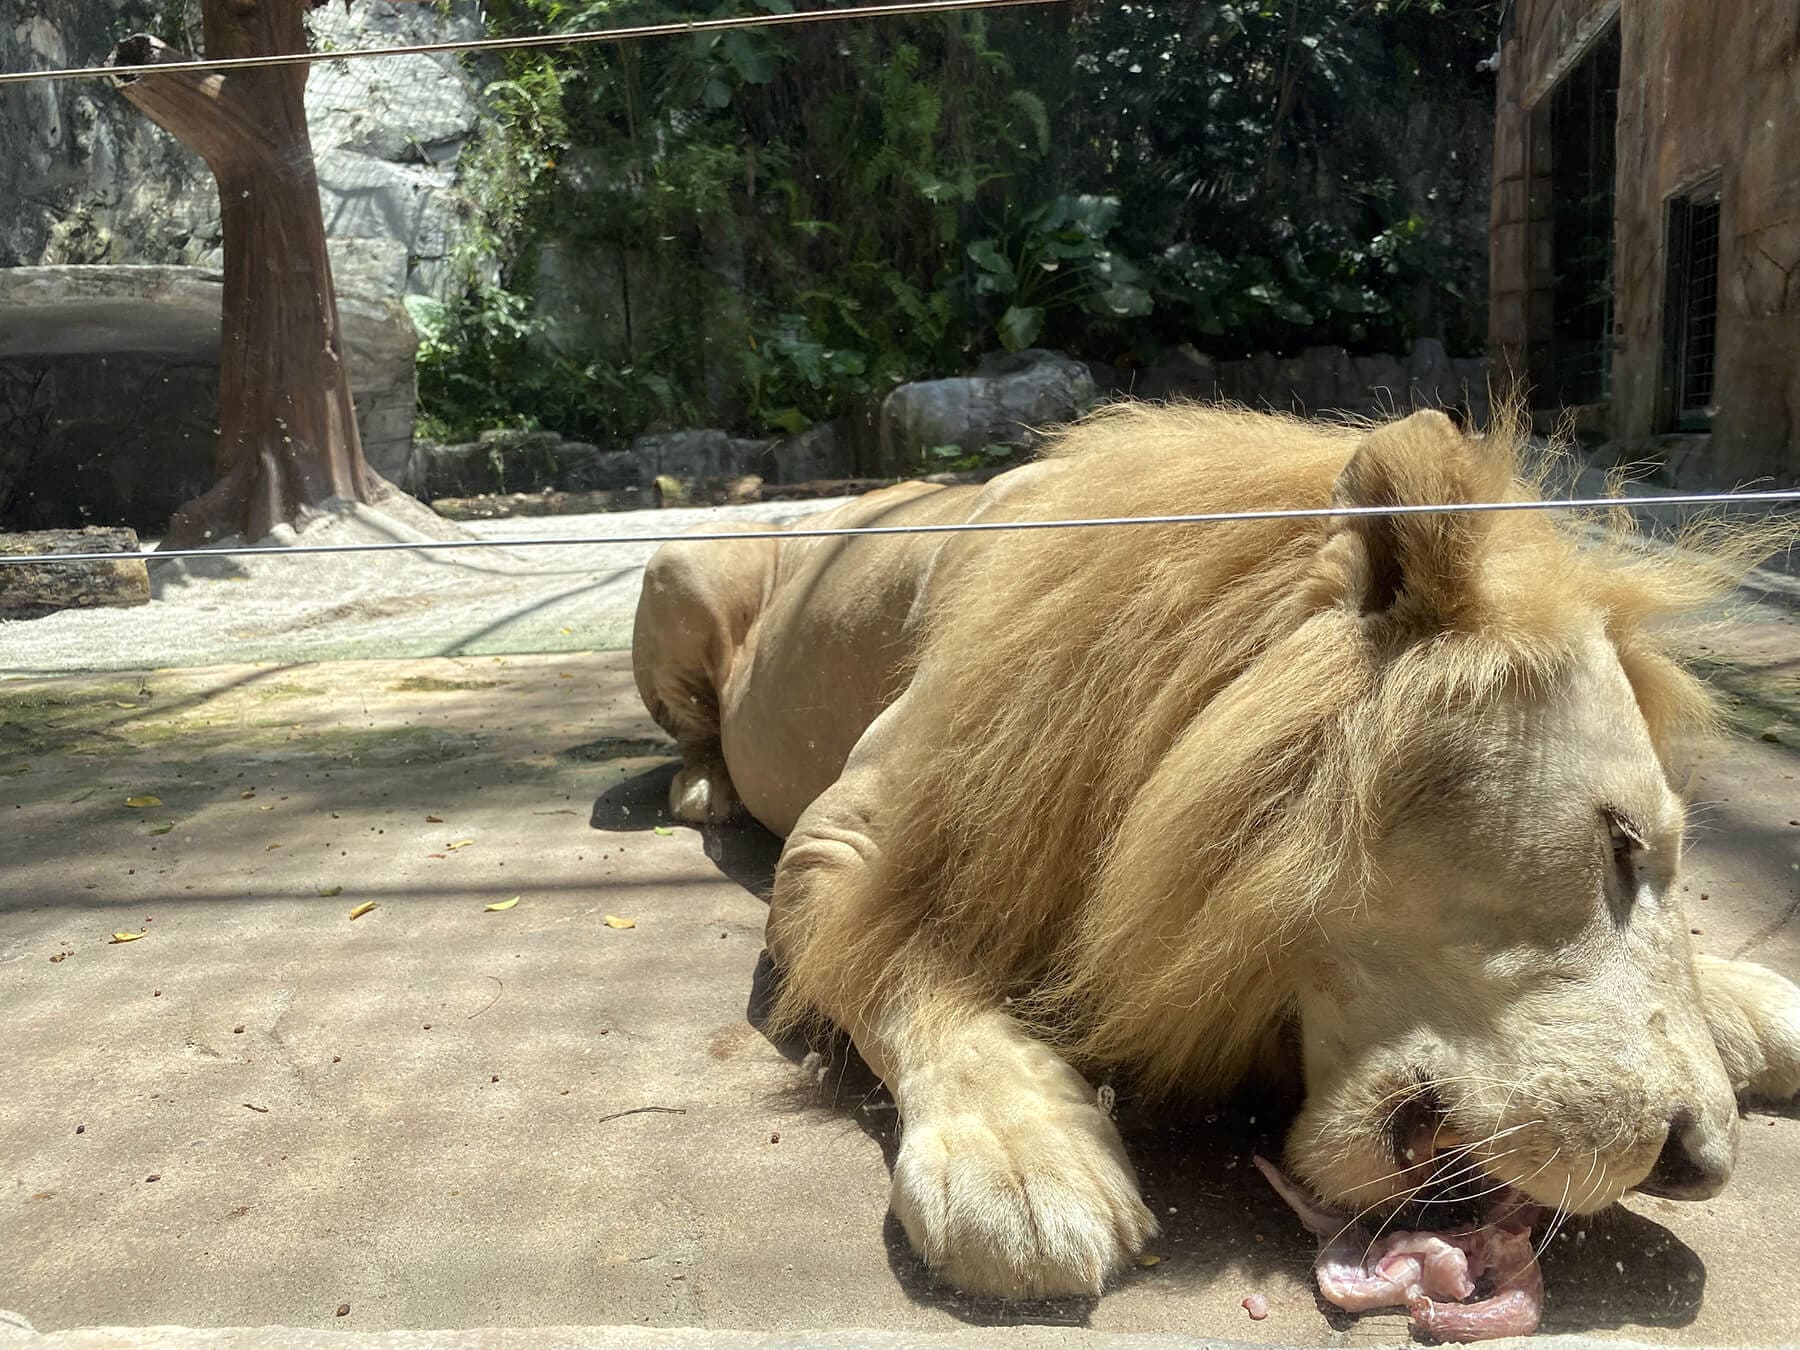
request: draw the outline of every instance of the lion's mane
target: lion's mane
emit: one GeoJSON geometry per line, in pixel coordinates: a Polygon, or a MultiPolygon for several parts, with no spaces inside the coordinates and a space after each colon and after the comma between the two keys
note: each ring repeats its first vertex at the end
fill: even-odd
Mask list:
{"type": "MultiPolygon", "coordinates": [[[[919,662],[928,674],[935,734],[899,748],[876,856],[855,886],[800,924],[784,973],[781,1012],[790,1019],[824,1008],[851,1025],[889,995],[913,993],[947,1011],[999,1001],[1083,1064],[1128,1069],[1147,1089],[1217,1090],[1238,1081],[1268,1049],[1292,997],[1287,952],[1325,906],[1358,903],[1374,838],[1431,785],[1418,781],[1418,747],[1457,736],[1459,709],[1549,680],[1599,622],[1619,656],[1665,766],[1678,737],[1711,724],[1708,691],[1672,657],[1663,623],[1721,594],[1768,539],[1717,528],[1673,551],[1642,548],[1621,519],[1569,521],[1567,512],[1518,511],[1366,518],[1336,527],[1320,519],[1008,532],[983,537],[945,582],[919,662]],[[1387,597],[1373,614],[1353,601],[1375,591],[1387,597]],[[1400,575],[1371,571],[1385,557],[1400,575]]],[[[1542,491],[1510,426],[1465,438],[1441,418],[1336,427],[1223,407],[1120,405],[1103,410],[1063,433],[1046,453],[1076,463],[1001,506],[1014,519],[1331,506],[1342,475],[1357,499],[1385,503],[1526,500],[1542,491]],[[1351,457],[1376,436],[1387,438],[1379,455],[1351,457]]]]}

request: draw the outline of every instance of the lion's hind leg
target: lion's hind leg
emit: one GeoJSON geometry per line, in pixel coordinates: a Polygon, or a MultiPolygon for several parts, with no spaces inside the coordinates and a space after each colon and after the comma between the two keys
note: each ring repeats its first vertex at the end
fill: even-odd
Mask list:
{"type": "Polygon", "coordinates": [[[1766,1100],[1785,1101],[1800,1095],[1800,987],[1775,972],[1754,963],[1701,956],[1695,961],[1709,1026],[1736,1091],[1766,1100]]]}
{"type": "MultiPolygon", "coordinates": [[[[774,567],[776,541],[766,539],[722,540],[673,541],[659,549],[647,566],[634,626],[633,663],[638,690],[650,714],[676,741],[683,764],[670,785],[669,808],[675,818],[696,824],[723,822],[737,813],[740,803],[722,752],[720,736],[721,702],[763,602],[774,567]]],[[[703,527],[707,533],[766,532],[773,527],[757,522],[718,522],[703,527]]]]}

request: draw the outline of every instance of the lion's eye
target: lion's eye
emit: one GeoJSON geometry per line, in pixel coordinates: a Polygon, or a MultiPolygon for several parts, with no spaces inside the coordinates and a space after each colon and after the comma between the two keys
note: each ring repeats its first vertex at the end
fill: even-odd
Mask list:
{"type": "Polygon", "coordinates": [[[1607,828],[1612,857],[1613,877],[1618,887],[1618,897],[1623,906],[1628,909],[1637,891],[1637,859],[1648,847],[1644,833],[1624,813],[1613,807],[1602,807],[1602,816],[1607,828]]]}

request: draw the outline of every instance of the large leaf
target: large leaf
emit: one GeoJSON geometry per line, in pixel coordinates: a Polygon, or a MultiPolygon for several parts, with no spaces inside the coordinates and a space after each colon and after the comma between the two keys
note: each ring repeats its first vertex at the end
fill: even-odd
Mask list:
{"type": "Polygon", "coordinates": [[[1065,198],[1068,222],[1094,238],[1103,237],[1117,222],[1121,204],[1117,197],[1082,194],[1071,198],[1065,198]]]}
{"type": "Polygon", "coordinates": [[[1017,351],[1031,346],[1036,340],[1042,329],[1045,314],[1041,307],[1010,306],[1001,317],[997,325],[997,332],[1004,346],[1010,351],[1017,351]]]}
{"type": "Polygon", "coordinates": [[[1119,317],[1140,317],[1150,314],[1155,306],[1150,292],[1135,284],[1120,282],[1109,286],[1097,296],[1097,304],[1106,312],[1119,317]]]}
{"type": "Polygon", "coordinates": [[[1244,294],[1268,307],[1271,311],[1286,322],[1302,326],[1309,325],[1313,322],[1311,314],[1297,302],[1281,294],[1274,287],[1264,284],[1258,284],[1247,288],[1244,294]]]}
{"type": "Polygon", "coordinates": [[[1051,140],[1048,114],[1042,98],[1029,90],[1015,89],[1008,94],[1007,103],[1022,116],[1032,130],[1036,152],[1039,156],[1048,153],[1051,140]]]}
{"type": "Polygon", "coordinates": [[[975,241],[969,244],[966,251],[971,260],[985,271],[997,274],[1012,274],[1013,269],[1011,263],[1000,253],[996,239],[987,238],[975,241]]]}
{"type": "Polygon", "coordinates": [[[1323,297],[1326,304],[1330,309],[1340,313],[1357,314],[1377,314],[1386,312],[1389,308],[1388,303],[1368,288],[1350,286],[1339,283],[1334,283],[1324,289],[1323,297]]]}
{"type": "Polygon", "coordinates": [[[721,48],[728,62],[745,83],[753,85],[767,84],[773,77],[779,65],[779,55],[767,40],[742,31],[732,31],[725,34],[721,42],[721,48]]]}
{"type": "Polygon", "coordinates": [[[446,306],[432,297],[416,294],[409,294],[403,298],[403,304],[416,329],[423,339],[430,341],[441,336],[449,326],[450,314],[446,306]]]}

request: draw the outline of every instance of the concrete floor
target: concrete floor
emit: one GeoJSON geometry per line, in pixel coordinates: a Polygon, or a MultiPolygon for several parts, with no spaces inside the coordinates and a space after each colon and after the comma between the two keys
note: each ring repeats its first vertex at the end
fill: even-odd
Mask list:
{"type": "MultiPolygon", "coordinates": [[[[1150,1113],[1121,1097],[1122,1126],[1164,1230],[1156,1256],[1102,1299],[1005,1308],[934,1288],[884,1209],[895,1117],[881,1089],[840,1053],[820,1061],[758,1033],[763,918],[776,841],[753,827],[659,832],[669,746],[641,712],[623,652],[219,666],[0,680],[0,1298],[42,1331],[117,1324],[355,1329],[639,1325],[788,1332],[850,1326],[910,1334],[1022,1324],[1279,1343],[1362,1345],[1405,1339],[1400,1317],[1326,1314],[1311,1289],[1311,1242],[1247,1168],[1247,1155],[1280,1139],[1281,1108],[1255,1101],[1150,1113]],[[1253,1290],[1269,1297],[1270,1318],[1249,1323],[1238,1301],[1253,1290]]],[[[1791,1217],[1800,1210],[1800,1111],[1750,1115],[1738,1178],[1719,1200],[1694,1206],[1643,1198],[1566,1228],[1545,1257],[1549,1330],[1685,1345],[1800,1341],[1791,1217]]],[[[1739,694],[1737,736],[1696,763],[1691,792],[1700,804],[1687,888],[1703,947],[1800,974],[1799,625],[1772,609],[1707,653],[1739,694]]]]}

